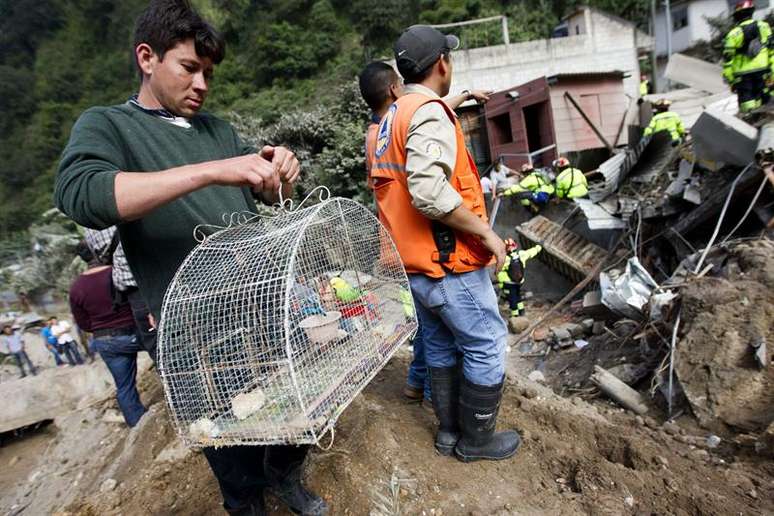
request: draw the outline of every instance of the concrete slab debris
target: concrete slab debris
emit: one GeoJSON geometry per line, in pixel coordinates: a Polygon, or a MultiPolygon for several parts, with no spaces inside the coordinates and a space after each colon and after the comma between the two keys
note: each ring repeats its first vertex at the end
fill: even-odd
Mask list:
{"type": "Polygon", "coordinates": [[[598,230],[623,229],[628,226],[625,221],[609,212],[601,206],[587,199],[575,199],[574,201],[581,209],[586,218],[589,229],[593,231],[598,230]]]}
{"type": "Polygon", "coordinates": [[[774,161],[774,122],[770,122],[762,126],[759,132],[759,140],[757,144],[755,156],[759,163],[765,161],[769,162],[774,161]]]}
{"type": "Polygon", "coordinates": [[[682,197],[690,179],[693,171],[693,163],[687,160],[683,159],[680,163],[677,177],[674,179],[665,192],[667,196],[675,198],[682,197]]]}
{"type": "MultiPolygon", "coordinates": [[[[35,376],[12,380],[3,383],[4,389],[15,394],[5,398],[3,408],[0,412],[0,432],[5,432],[46,420],[50,420],[67,413],[75,408],[95,401],[112,397],[115,392],[115,384],[107,368],[101,360],[93,363],[74,367],[64,367],[53,369],[45,369],[35,376]]],[[[146,371],[151,365],[151,361],[145,353],[138,355],[138,373],[146,371]]]]}
{"type": "Polygon", "coordinates": [[[699,186],[699,181],[691,181],[685,188],[683,192],[682,198],[686,201],[696,205],[700,205],[702,201],[702,198],[699,186]]]}
{"type": "Polygon", "coordinates": [[[758,337],[750,344],[754,351],[754,355],[757,366],[762,369],[767,367],[771,360],[768,353],[767,348],[766,341],[764,337],[758,337]]]}
{"type": "Polygon", "coordinates": [[[745,166],[753,160],[756,152],[758,136],[758,130],[754,127],[735,117],[719,112],[705,111],[698,119],[692,130],[694,149],[697,158],[704,160],[718,161],[735,166],[745,166]]]}
{"type": "Polygon", "coordinates": [[[731,92],[722,79],[722,68],[718,65],[682,54],[676,53],[671,56],[668,63],[664,74],[667,79],[704,91],[711,93],[731,92]]]}

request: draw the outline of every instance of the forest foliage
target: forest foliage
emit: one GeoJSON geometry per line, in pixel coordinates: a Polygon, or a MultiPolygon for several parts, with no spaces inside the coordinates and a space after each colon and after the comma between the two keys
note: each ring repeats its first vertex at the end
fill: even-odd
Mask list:
{"type": "MultiPolygon", "coordinates": [[[[391,56],[391,44],[403,28],[414,23],[446,23],[502,14],[508,15],[511,42],[546,37],[566,13],[582,3],[588,3],[645,25],[649,1],[643,0],[395,0],[193,0],[200,12],[225,34],[228,44],[227,58],[216,70],[205,109],[234,120],[247,138],[259,143],[286,143],[301,156],[305,169],[304,189],[324,183],[336,194],[366,200],[363,185],[363,135],[368,113],[358,94],[354,78],[361,67],[371,59],[391,56]]],[[[14,240],[52,205],[52,187],[58,159],[74,121],[88,106],[121,103],[137,90],[138,80],[131,56],[132,22],[148,0],[0,0],[0,139],[0,239],[14,240]]],[[[497,24],[470,30],[470,38],[499,37],[497,24]]]]}

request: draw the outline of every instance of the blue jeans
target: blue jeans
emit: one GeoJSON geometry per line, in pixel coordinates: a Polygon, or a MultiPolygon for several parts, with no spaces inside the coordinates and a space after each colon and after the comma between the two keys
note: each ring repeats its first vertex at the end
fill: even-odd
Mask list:
{"type": "Polygon", "coordinates": [[[80,365],[85,364],[77,348],[77,343],[73,341],[70,341],[63,344],[58,344],[58,351],[60,355],[64,355],[71,366],[80,365]]]}
{"type": "Polygon", "coordinates": [[[427,365],[425,359],[425,348],[422,323],[418,316],[418,326],[417,333],[412,342],[413,348],[413,359],[409,367],[407,380],[407,384],[415,389],[424,388],[424,398],[430,401],[431,397],[430,379],[427,370],[427,365]]]}
{"type": "Polygon", "coordinates": [[[451,367],[456,364],[458,351],[462,356],[464,376],[472,383],[485,386],[499,385],[503,380],[507,327],[499,313],[497,297],[486,269],[461,274],[447,273],[445,277],[437,279],[414,273],[409,278],[419,317],[422,321],[426,363],[431,367],[451,367]]]}
{"type": "Polygon", "coordinates": [[[63,365],[64,363],[56,347],[56,346],[50,344],[46,344],[46,347],[48,350],[53,356],[55,361],[55,365],[58,366],[63,365]]]}
{"type": "Polygon", "coordinates": [[[134,427],[146,410],[142,404],[136,387],[137,353],[142,350],[139,340],[134,334],[95,338],[92,345],[95,350],[100,354],[114,379],[117,390],[117,401],[128,426],[134,427]]]}
{"type": "Polygon", "coordinates": [[[32,375],[36,375],[36,369],[29,358],[25,350],[20,350],[20,351],[10,353],[15,357],[16,361],[21,373],[21,377],[25,377],[27,373],[25,371],[25,366],[29,371],[32,375]]]}

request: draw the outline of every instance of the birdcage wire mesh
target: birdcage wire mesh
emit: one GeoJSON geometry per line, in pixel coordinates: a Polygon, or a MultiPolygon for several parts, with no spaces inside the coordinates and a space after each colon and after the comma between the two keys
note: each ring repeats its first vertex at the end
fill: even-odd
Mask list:
{"type": "Polygon", "coordinates": [[[248,444],[307,443],[319,444],[345,408],[389,360],[398,347],[416,331],[416,317],[405,271],[389,234],[369,211],[352,200],[332,197],[308,208],[282,209],[272,217],[231,216],[228,226],[208,236],[186,257],[165,294],[159,330],[159,370],[172,420],[184,442],[196,446],[248,444]]]}

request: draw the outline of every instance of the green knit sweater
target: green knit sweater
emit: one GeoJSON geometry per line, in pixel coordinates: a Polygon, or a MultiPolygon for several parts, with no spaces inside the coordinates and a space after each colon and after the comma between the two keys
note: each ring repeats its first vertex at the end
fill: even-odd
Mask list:
{"type": "Polygon", "coordinates": [[[136,222],[122,222],[117,211],[114,188],[115,177],[119,171],[138,172],[154,172],[184,165],[229,158],[256,151],[242,143],[231,125],[209,114],[199,114],[192,119],[190,129],[177,126],[130,104],[108,107],[95,107],[84,112],[73,127],[69,142],[63,153],[56,180],[54,197],[57,207],[82,226],[99,229],[118,224],[122,243],[127,259],[141,292],[155,317],[159,318],[164,294],[178,267],[196,244],[193,234],[194,228],[201,224],[223,225],[223,215],[243,211],[256,211],[255,203],[249,188],[210,186],[187,195],[159,208],[136,222]]]}

